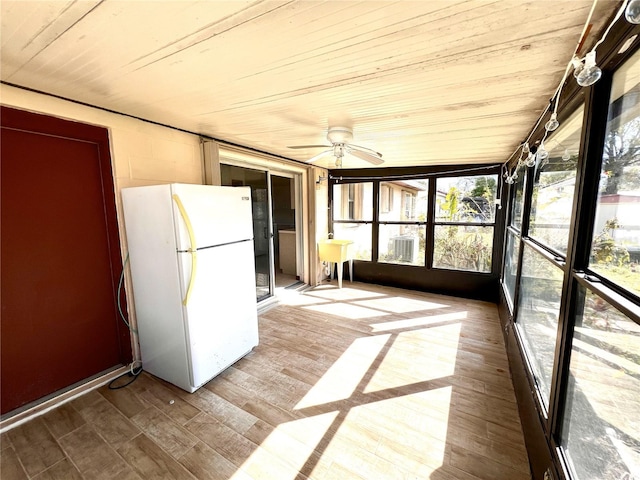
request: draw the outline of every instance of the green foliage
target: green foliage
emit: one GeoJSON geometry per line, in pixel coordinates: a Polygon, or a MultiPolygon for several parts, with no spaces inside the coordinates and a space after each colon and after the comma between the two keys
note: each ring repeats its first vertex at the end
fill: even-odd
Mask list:
{"type": "Polygon", "coordinates": [[[457,219],[459,210],[460,192],[456,187],[451,187],[445,197],[445,201],[441,203],[441,209],[446,212],[445,216],[446,220],[451,221],[457,219]]]}
{"type": "Polygon", "coordinates": [[[496,179],[493,177],[478,177],[475,182],[474,188],[469,192],[469,196],[474,197],[482,197],[490,201],[494,200],[496,189],[496,179]]]}
{"type": "Polygon", "coordinates": [[[490,235],[483,235],[475,231],[467,232],[460,230],[464,227],[453,226],[445,227],[445,235],[437,236],[435,240],[435,244],[434,259],[436,266],[441,267],[472,271],[487,272],[491,270],[491,255],[492,251],[490,239],[490,235]]]}
{"type": "Polygon", "coordinates": [[[616,217],[606,221],[602,232],[594,238],[592,249],[592,261],[599,264],[622,266],[627,265],[630,261],[629,252],[622,246],[617,244],[613,236],[613,231],[621,226],[616,217]]]}
{"type": "MultiPolygon", "coordinates": [[[[468,231],[462,226],[449,226],[444,228],[444,235],[437,235],[435,239],[434,252],[434,263],[439,267],[471,271],[477,271],[486,272],[491,270],[491,236],[480,233],[474,228],[468,231]]],[[[440,205],[446,221],[459,221],[464,219],[467,215],[471,216],[477,213],[471,210],[467,204],[462,201],[462,193],[457,187],[451,187],[440,205]]],[[[495,191],[495,180],[490,178],[488,182],[485,177],[479,177],[472,192],[476,193],[475,197],[483,197],[485,193],[489,195],[488,200],[492,199],[495,191]]]]}

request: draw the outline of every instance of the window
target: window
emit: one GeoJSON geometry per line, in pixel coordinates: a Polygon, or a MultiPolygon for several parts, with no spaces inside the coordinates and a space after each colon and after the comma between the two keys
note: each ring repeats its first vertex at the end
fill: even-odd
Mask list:
{"type": "Polygon", "coordinates": [[[640,81],[640,52],[638,52],[615,73],[610,99],[597,206],[589,268],[640,297],[640,101],[639,97],[640,81]]]}
{"type": "Polygon", "coordinates": [[[434,240],[433,266],[437,268],[483,272],[487,273],[491,271],[491,264],[496,202],[497,175],[438,178],[436,184],[436,220],[434,240]]]}
{"type": "Polygon", "coordinates": [[[393,209],[393,191],[391,186],[383,182],[380,187],[380,213],[383,214],[391,212],[393,209]]]}
{"type": "Polygon", "coordinates": [[[563,425],[562,443],[566,458],[575,478],[582,480],[621,479],[636,479],[640,470],[640,326],[599,296],[580,285],[578,314],[575,320],[575,329],[570,364],[570,373],[566,408],[563,425]]]}
{"type": "Polygon", "coordinates": [[[415,205],[416,197],[413,192],[404,191],[402,192],[403,212],[403,220],[413,220],[415,217],[415,205]]]}
{"type": "Polygon", "coordinates": [[[549,406],[549,397],[551,388],[560,305],[563,281],[563,271],[542,255],[526,244],[524,248],[517,317],[515,325],[520,336],[527,359],[534,379],[545,407],[549,406]]]}
{"type": "Polygon", "coordinates": [[[380,182],[380,213],[378,239],[378,262],[415,265],[425,265],[426,223],[428,196],[428,180],[405,180],[392,182],[380,182]],[[401,198],[400,208],[384,212],[384,206],[387,201],[386,194],[391,198],[396,195],[401,198]]]}
{"type": "Polygon", "coordinates": [[[512,306],[515,299],[515,292],[517,273],[520,238],[515,234],[509,230],[507,230],[505,253],[503,276],[502,275],[504,289],[512,306]]]}
{"type": "Polygon", "coordinates": [[[333,228],[334,238],[351,240],[355,243],[356,259],[371,261],[371,245],[373,210],[373,183],[369,182],[337,184],[333,186],[333,228]]]}
{"type": "Polygon", "coordinates": [[[361,184],[363,183],[351,183],[347,184],[334,185],[334,193],[333,197],[334,205],[334,220],[371,220],[371,205],[370,200],[367,202],[372,190],[371,183],[361,184]]]}
{"type": "MultiPolygon", "coordinates": [[[[602,43],[598,52],[604,77],[592,89],[579,88],[574,80],[566,83],[560,100],[560,127],[553,132],[546,132],[545,123],[551,117],[548,109],[533,128],[532,138],[542,138],[549,155],[532,168],[518,167],[516,184],[511,185],[503,256],[501,321],[512,326],[520,355],[511,357],[516,372],[523,366],[527,375],[512,376],[518,396],[528,396],[531,389],[534,402],[520,402],[523,418],[539,417],[541,428],[525,429],[524,436],[532,435],[531,445],[545,445],[561,477],[573,480],[640,480],[640,48],[637,28],[621,18],[609,27],[617,35],[602,43]]],[[[533,470],[544,471],[547,456],[532,451],[533,470]]],[[[455,222],[441,220],[440,225],[447,226],[455,222]]]]}
{"type": "Polygon", "coordinates": [[[577,162],[584,107],[579,107],[545,142],[545,146],[549,154],[548,158],[540,162],[536,168],[532,199],[529,232],[529,236],[558,252],[565,254],[567,250],[575,186],[577,162]]]}
{"type": "Polygon", "coordinates": [[[513,192],[510,223],[511,226],[520,231],[522,227],[524,197],[525,177],[528,169],[523,165],[519,165],[517,168],[517,179],[512,188],[513,192]]]}

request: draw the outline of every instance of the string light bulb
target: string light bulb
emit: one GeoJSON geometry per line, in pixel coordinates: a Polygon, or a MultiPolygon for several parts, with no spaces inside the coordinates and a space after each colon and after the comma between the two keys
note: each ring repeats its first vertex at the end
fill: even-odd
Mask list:
{"type": "Polygon", "coordinates": [[[627,5],[625,12],[625,17],[628,22],[634,24],[640,24],[640,0],[631,0],[627,5]]]}
{"type": "Polygon", "coordinates": [[[505,179],[505,183],[510,185],[514,183],[517,177],[515,170],[513,175],[507,175],[507,177],[505,179]]]}
{"type": "Polygon", "coordinates": [[[557,119],[557,113],[553,112],[550,117],[549,121],[547,121],[545,125],[545,129],[550,132],[555,130],[559,127],[559,123],[557,119]]]}
{"type": "Polygon", "coordinates": [[[549,156],[549,152],[545,149],[543,141],[537,150],[537,151],[536,155],[539,161],[541,161],[546,160],[549,156]]]}
{"type": "Polygon", "coordinates": [[[532,152],[530,152],[527,157],[526,162],[525,160],[525,165],[530,168],[535,166],[536,162],[536,155],[532,152]]]}
{"type": "Polygon", "coordinates": [[[581,71],[576,78],[579,85],[583,87],[591,86],[599,80],[602,75],[602,71],[596,64],[596,54],[595,50],[591,50],[585,57],[584,62],[584,67],[581,71]]]}
{"type": "Polygon", "coordinates": [[[569,161],[571,158],[571,156],[568,150],[568,148],[566,148],[561,158],[562,158],[563,161],[569,161]]]}

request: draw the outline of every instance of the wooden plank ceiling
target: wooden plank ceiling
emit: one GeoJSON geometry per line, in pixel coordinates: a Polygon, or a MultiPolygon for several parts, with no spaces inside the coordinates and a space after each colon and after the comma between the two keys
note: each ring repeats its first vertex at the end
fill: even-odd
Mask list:
{"type": "MultiPolygon", "coordinates": [[[[290,145],[326,143],[327,127],[338,124],[354,127],[354,143],[382,152],[385,166],[411,166],[435,164],[491,163],[504,161],[526,135],[550,100],[577,43],[593,0],[516,0],[314,1],[310,0],[252,1],[15,1],[1,0],[1,80],[305,162],[321,149],[290,150],[290,145]]],[[[595,33],[621,3],[617,0],[599,0],[593,19],[595,33]]],[[[355,168],[372,166],[359,158],[345,157],[343,166],[355,168]]],[[[320,166],[333,166],[332,157],[319,161],[320,166]]]]}

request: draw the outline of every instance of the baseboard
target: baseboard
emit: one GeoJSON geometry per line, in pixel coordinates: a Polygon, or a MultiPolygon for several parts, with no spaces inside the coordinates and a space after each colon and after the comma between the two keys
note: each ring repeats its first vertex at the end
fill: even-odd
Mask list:
{"type": "Polygon", "coordinates": [[[119,376],[129,372],[129,366],[123,366],[118,368],[93,379],[35,405],[5,419],[0,420],[0,434],[18,426],[46,413],[53,409],[78,397],[90,391],[100,387],[108,383],[119,376]]]}

